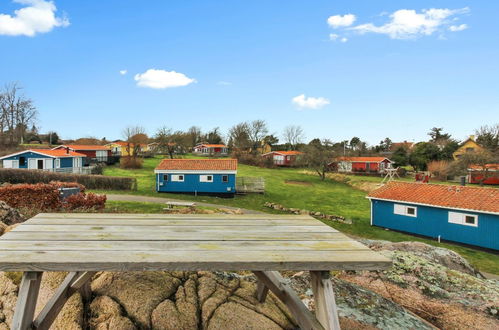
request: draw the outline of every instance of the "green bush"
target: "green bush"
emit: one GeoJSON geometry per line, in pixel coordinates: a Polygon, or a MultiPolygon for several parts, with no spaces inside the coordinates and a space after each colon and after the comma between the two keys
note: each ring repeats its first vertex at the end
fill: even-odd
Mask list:
{"type": "Polygon", "coordinates": [[[28,183],[26,184],[49,183],[52,181],[71,182],[76,182],[83,185],[88,189],[109,190],[137,190],[137,183],[135,178],[125,177],[116,177],[97,175],[71,174],[49,172],[38,170],[14,169],[0,169],[0,183],[5,182],[13,184],[28,183]]]}

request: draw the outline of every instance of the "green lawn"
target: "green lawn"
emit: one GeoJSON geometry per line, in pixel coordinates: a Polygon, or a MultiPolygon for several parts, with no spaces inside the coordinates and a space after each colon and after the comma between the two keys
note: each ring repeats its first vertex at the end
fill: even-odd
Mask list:
{"type": "MultiPolygon", "coordinates": [[[[110,213],[164,213],[165,204],[163,203],[137,202],[121,201],[107,201],[106,206],[103,212],[110,213]]],[[[208,210],[215,210],[214,208],[197,206],[197,209],[208,210]]]]}
{"type": "MultiPolygon", "coordinates": [[[[155,191],[155,178],[153,171],[161,158],[149,158],[144,160],[144,168],[136,170],[124,170],[114,166],[107,167],[104,172],[105,175],[119,176],[132,176],[137,178],[138,187],[137,191],[130,192],[118,191],[105,191],[109,193],[122,193],[152,196],[162,196],[238,207],[269,212],[270,210],[262,205],[267,201],[279,203],[287,207],[298,208],[323,212],[329,214],[341,215],[353,221],[352,225],[333,222],[325,222],[329,225],[347,234],[360,237],[393,241],[418,241],[451,249],[466,257],[471,263],[479,269],[490,273],[499,274],[499,255],[452,244],[439,243],[435,241],[370,226],[370,205],[365,192],[353,188],[347,184],[330,180],[322,181],[316,176],[306,174],[300,169],[266,169],[244,165],[238,165],[238,176],[261,176],[265,178],[266,184],[266,194],[250,194],[233,198],[220,198],[209,196],[198,196],[179,194],[160,194],[155,191]],[[293,184],[286,181],[295,181],[293,184]]],[[[143,206],[129,204],[130,208],[147,208],[154,209],[154,206],[143,206]]],[[[382,179],[374,177],[366,177],[368,181],[375,182],[382,179]]],[[[362,180],[355,176],[352,180],[362,180]]]]}

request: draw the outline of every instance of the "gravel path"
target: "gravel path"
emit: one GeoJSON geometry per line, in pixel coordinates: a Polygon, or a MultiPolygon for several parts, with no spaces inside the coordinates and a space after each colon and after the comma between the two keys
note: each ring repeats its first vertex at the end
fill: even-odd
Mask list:
{"type": "MultiPolygon", "coordinates": [[[[107,199],[111,201],[120,201],[141,202],[164,203],[168,201],[182,202],[186,202],[186,200],[158,197],[154,197],[135,195],[107,194],[107,199]]],[[[195,201],[196,205],[217,208],[224,208],[234,210],[241,210],[245,214],[265,214],[264,212],[246,209],[236,207],[228,206],[217,204],[205,203],[195,201]]]]}

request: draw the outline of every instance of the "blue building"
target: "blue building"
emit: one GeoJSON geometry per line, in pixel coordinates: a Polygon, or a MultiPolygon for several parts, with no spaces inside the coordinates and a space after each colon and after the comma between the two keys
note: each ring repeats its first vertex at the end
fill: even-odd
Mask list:
{"type": "Polygon", "coordinates": [[[215,194],[234,194],[236,190],[237,159],[165,159],[155,168],[156,182],[156,190],[159,192],[196,193],[215,194]]]}
{"type": "Polygon", "coordinates": [[[0,157],[2,162],[3,168],[26,169],[34,169],[58,172],[80,173],[83,165],[84,154],[79,153],[66,149],[49,150],[47,149],[32,149],[30,150],[26,150],[0,157]]]}
{"type": "Polygon", "coordinates": [[[499,189],[492,188],[453,186],[433,184],[400,182],[393,181],[369,194],[367,198],[371,200],[371,225],[382,227],[444,240],[453,241],[492,249],[499,250],[499,189]]]}

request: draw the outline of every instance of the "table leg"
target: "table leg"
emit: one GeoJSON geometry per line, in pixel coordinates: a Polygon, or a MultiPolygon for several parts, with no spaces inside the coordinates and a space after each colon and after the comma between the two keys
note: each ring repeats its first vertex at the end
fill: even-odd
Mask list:
{"type": "Polygon", "coordinates": [[[314,296],[316,316],[319,321],[326,330],[339,330],[340,328],[336,304],[330,276],[328,271],[310,271],[312,288],[314,296]]]}
{"type": "Polygon", "coordinates": [[[33,321],[42,276],[42,272],[33,272],[24,272],[18,294],[17,302],[12,324],[11,329],[16,330],[26,330],[31,328],[33,321]]]}
{"type": "Polygon", "coordinates": [[[258,280],[257,283],[257,298],[260,303],[266,302],[265,301],[268,294],[269,288],[260,280],[258,280]]]}
{"type": "Polygon", "coordinates": [[[257,278],[285,304],[291,313],[295,318],[298,324],[302,330],[322,330],[324,328],[314,315],[308,309],[303,303],[294,291],[286,282],[278,272],[274,271],[253,271],[257,278]]]}

